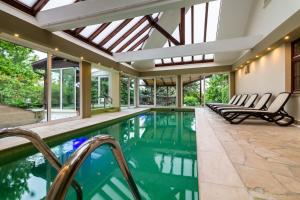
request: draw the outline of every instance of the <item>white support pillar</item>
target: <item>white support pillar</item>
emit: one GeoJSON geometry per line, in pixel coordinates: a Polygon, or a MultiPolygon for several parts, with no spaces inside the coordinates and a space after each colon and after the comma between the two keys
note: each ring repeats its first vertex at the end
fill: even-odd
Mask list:
{"type": "Polygon", "coordinates": [[[153,78],[154,80],[153,84],[154,82],[154,105],[152,106],[156,107],[156,77],[153,78]]]}
{"type": "Polygon", "coordinates": [[[135,90],[134,88],[135,92],[135,106],[138,107],[139,105],[139,89],[138,91],[139,87],[139,79],[137,78],[135,78],[135,90]]]}

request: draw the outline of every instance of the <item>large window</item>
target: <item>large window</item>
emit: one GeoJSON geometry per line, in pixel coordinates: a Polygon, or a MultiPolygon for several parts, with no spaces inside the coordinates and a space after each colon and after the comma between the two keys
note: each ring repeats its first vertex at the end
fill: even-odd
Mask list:
{"type": "Polygon", "coordinates": [[[227,103],[229,100],[229,78],[228,74],[214,74],[210,76],[208,76],[206,77],[205,82],[205,102],[208,103],[214,102],[223,103],[227,103]]]}
{"type": "Polygon", "coordinates": [[[123,75],[125,76],[121,76],[120,83],[120,96],[121,106],[124,107],[131,107],[135,106],[135,78],[134,78],[127,76],[123,75]]]}
{"type": "Polygon", "coordinates": [[[292,87],[294,92],[300,92],[300,39],[299,39],[292,43],[292,87]]]}
{"type": "Polygon", "coordinates": [[[188,76],[184,76],[183,79],[183,105],[186,106],[190,107],[199,106],[202,104],[203,104],[204,88],[204,81],[202,76],[200,75],[190,75],[188,76]]]}
{"type": "Polygon", "coordinates": [[[153,78],[145,78],[143,79],[139,79],[139,105],[154,105],[154,85],[155,79],[153,78]]]}
{"type": "Polygon", "coordinates": [[[156,105],[159,106],[176,106],[176,78],[172,77],[162,77],[156,79],[156,105]]]}
{"type": "Polygon", "coordinates": [[[47,70],[47,65],[40,64],[40,60],[47,62],[47,54],[42,52],[38,51],[9,42],[0,40],[0,128],[5,128],[37,123],[47,121],[47,93],[45,89],[46,88],[47,70]]]}
{"type": "Polygon", "coordinates": [[[80,104],[79,102],[80,98],[79,81],[79,62],[72,61],[56,56],[52,56],[51,84],[51,114],[51,120],[61,119],[63,118],[74,117],[79,115],[79,108],[80,104]]]}
{"type": "Polygon", "coordinates": [[[91,97],[92,109],[103,108],[111,107],[112,105],[112,99],[110,96],[110,89],[109,85],[110,78],[109,78],[111,74],[108,72],[104,70],[96,68],[92,68],[92,76],[91,78],[92,82],[91,93],[91,97]]]}

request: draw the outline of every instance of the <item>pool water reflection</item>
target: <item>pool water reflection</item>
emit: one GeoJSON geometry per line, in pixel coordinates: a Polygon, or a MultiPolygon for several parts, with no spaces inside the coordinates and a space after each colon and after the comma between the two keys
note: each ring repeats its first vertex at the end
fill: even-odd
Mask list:
{"type": "MultiPolygon", "coordinates": [[[[90,137],[101,134],[109,134],[116,138],[120,143],[130,169],[137,184],[140,192],[143,199],[165,200],[178,199],[185,199],[189,200],[198,199],[196,148],[195,125],[195,117],[193,112],[150,112],[138,116],[95,131],[88,131],[84,137],[79,137],[72,139],[52,148],[52,150],[57,156],[62,163],[84,142],[90,137]]],[[[5,165],[0,166],[0,199],[8,200],[17,199],[43,199],[57,173],[49,164],[40,153],[38,153],[5,165]]],[[[84,199],[90,199],[94,200],[103,199],[133,199],[126,182],[123,177],[111,152],[106,145],[92,153],[82,166],[77,175],[76,179],[83,188],[84,199]]],[[[69,189],[67,199],[76,199],[74,189],[69,189]]]]}

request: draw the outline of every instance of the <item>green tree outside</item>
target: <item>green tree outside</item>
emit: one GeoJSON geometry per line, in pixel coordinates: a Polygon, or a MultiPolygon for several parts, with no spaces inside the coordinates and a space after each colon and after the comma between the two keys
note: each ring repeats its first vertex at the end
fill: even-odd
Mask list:
{"type": "Polygon", "coordinates": [[[0,41],[0,103],[12,106],[23,108],[30,108],[43,107],[44,89],[44,71],[33,71],[31,64],[39,59],[35,54],[33,50],[25,47],[1,40],[0,41]]]}

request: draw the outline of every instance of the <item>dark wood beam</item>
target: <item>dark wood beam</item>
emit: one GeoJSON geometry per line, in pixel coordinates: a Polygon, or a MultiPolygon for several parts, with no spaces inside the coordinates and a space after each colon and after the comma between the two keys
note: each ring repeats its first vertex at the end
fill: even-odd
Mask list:
{"type": "Polygon", "coordinates": [[[179,26],[180,34],[179,32],[180,38],[180,42],[183,46],[185,43],[185,8],[181,8],[181,21],[179,26]]]}
{"type": "Polygon", "coordinates": [[[50,1],[48,0],[38,0],[34,5],[32,8],[32,11],[34,16],[50,1]]]}
{"type": "Polygon", "coordinates": [[[84,36],[78,35],[76,35],[74,31],[68,30],[67,30],[63,32],[67,33],[72,36],[92,46],[104,52],[110,54],[108,55],[112,55],[112,53],[103,48],[98,46],[98,45],[94,43],[89,41],[88,39],[83,37],[84,36]]]}
{"type": "Polygon", "coordinates": [[[34,15],[33,14],[32,8],[24,4],[19,1],[15,0],[1,0],[4,2],[24,12],[30,15],[34,15]]]}
{"type": "Polygon", "coordinates": [[[94,38],[95,38],[103,31],[108,27],[110,23],[104,23],[100,25],[96,30],[97,31],[94,31],[89,37],[88,39],[91,43],[94,38]]]}
{"type": "Polygon", "coordinates": [[[149,24],[146,26],[133,37],[127,42],[119,49],[116,51],[119,53],[123,51],[125,49],[138,38],[138,37],[151,28],[151,25],[149,24]]]}
{"type": "Polygon", "coordinates": [[[104,45],[110,40],[130,22],[133,19],[127,19],[125,20],[117,27],[105,38],[98,44],[99,46],[103,47],[103,45],[104,45]]]}
{"type": "Polygon", "coordinates": [[[138,28],[147,20],[146,17],[144,17],[140,20],[125,33],[115,42],[107,49],[110,51],[111,51],[123,41],[133,32],[138,28]]]}
{"type": "Polygon", "coordinates": [[[75,36],[76,35],[80,35],[78,34],[86,27],[78,27],[80,28],[76,28],[74,31],[75,36]]]}
{"type": "Polygon", "coordinates": [[[147,20],[148,20],[152,27],[153,27],[157,30],[164,36],[169,40],[175,45],[180,45],[180,42],[178,41],[170,34],[153,20],[152,16],[146,15],[147,20]]]}
{"type": "Polygon", "coordinates": [[[134,50],[140,45],[144,42],[149,38],[149,35],[147,35],[145,36],[134,45],[127,51],[133,51],[134,50]]]}

